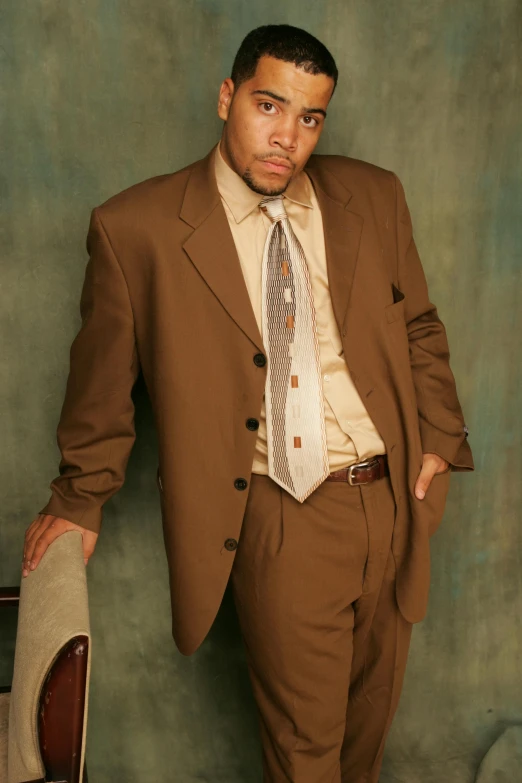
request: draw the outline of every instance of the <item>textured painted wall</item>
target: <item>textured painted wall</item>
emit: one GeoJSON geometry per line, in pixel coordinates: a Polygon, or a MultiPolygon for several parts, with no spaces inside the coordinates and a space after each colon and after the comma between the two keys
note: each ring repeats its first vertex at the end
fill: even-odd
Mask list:
{"type": "MultiPolygon", "coordinates": [[[[324,41],[337,60],[341,76],[318,151],[359,156],[397,172],[405,185],[432,298],[448,331],[453,369],[470,433],[477,472],[453,475],[445,519],[433,541],[433,578],[429,616],[415,629],[404,693],[389,740],[381,780],[414,783],[472,783],[482,758],[505,727],[522,724],[521,489],[521,350],[522,156],[521,93],[522,6],[518,0],[341,0],[250,3],[245,0],[154,0],[87,0],[77,3],[54,0],[3,0],[0,10],[1,281],[0,304],[0,460],[2,499],[0,534],[0,585],[18,581],[23,531],[46,500],[59,457],[54,437],[68,370],[69,346],[79,326],[79,297],[86,263],[85,240],[91,208],[136,181],[177,169],[204,155],[218,139],[222,125],[216,114],[217,92],[243,36],[260,23],[287,22],[304,27],[324,41]]],[[[106,506],[103,533],[88,570],[93,629],[95,635],[88,755],[92,783],[113,781],[247,783],[261,780],[257,724],[233,605],[228,593],[212,634],[193,658],[177,654],[170,636],[167,576],[155,483],[156,443],[151,414],[142,383],[135,388],[137,438],[124,487],[106,506]]],[[[7,678],[11,664],[9,618],[2,621],[1,669],[7,678]]],[[[482,769],[481,782],[519,779],[517,773],[493,778],[501,744],[482,769]]],[[[513,763],[514,733],[503,744],[513,763]]]]}

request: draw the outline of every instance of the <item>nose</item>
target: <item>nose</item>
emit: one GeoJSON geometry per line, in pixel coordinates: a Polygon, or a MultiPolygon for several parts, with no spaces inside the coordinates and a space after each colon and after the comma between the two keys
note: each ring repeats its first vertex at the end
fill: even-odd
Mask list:
{"type": "Polygon", "coordinates": [[[272,135],[271,142],[285,150],[292,151],[296,149],[298,137],[298,130],[297,123],[289,116],[283,116],[278,124],[277,128],[272,135]]]}

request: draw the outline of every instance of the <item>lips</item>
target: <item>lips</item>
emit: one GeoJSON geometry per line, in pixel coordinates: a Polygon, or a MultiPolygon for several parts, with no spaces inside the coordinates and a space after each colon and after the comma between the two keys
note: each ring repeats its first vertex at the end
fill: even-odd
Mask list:
{"type": "Polygon", "coordinates": [[[265,165],[268,170],[280,173],[290,170],[290,166],[285,162],[281,160],[273,159],[269,159],[271,160],[262,161],[263,165],[265,165]]]}

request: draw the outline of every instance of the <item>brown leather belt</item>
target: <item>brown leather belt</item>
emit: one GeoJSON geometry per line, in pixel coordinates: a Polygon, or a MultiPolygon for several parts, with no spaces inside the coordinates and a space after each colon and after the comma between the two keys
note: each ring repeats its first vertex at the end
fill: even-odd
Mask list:
{"type": "Polygon", "coordinates": [[[366,484],[389,475],[387,455],[377,455],[361,462],[334,471],[327,476],[325,480],[347,482],[351,485],[366,484]]]}

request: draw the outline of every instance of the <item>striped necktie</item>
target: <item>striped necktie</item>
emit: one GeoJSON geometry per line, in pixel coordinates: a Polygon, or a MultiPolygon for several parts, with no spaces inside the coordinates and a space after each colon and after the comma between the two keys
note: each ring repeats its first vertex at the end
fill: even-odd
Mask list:
{"type": "Polygon", "coordinates": [[[301,503],[319,486],[329,473],[321,370],[314,303],[305,254],[292,228],[285,209],[282,196],[264,198],[259,205],[271,221],[264,250],[262,272],[262,317],[263,339],[268,361],[265,394],[268,460],[268,474],[301,503]]]}

